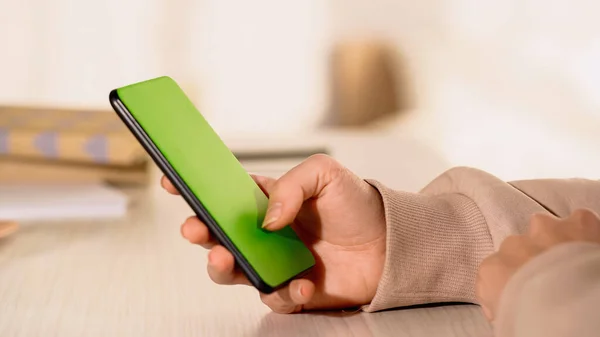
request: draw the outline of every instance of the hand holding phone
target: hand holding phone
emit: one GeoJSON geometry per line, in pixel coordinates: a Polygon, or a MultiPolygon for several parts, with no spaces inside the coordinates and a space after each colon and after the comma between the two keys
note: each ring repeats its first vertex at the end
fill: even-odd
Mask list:
{"type": "MultiPolygon", "coordinates": [[[[277,220],[271,224],[273,230],[278,230],[290,222],[317,257],[317,263],[310,273],[293,281],[271,294],[261,294],[261,300],[277,313],[288,313],[309,310],[349,308],[367,304],[372,300],[377,290],[384,266],[386,246],[386,227],[382,201],[378,191],[328,156],[318,155],[309,158],[276,180],[268,177],[254,176],[255,181],[269,196],[269,204],[281,204],[281,213],[277,220]]],[[[215,283],[225,285],[250,284],[244,275],[234,267],[234,259],[231,253],[216,242],[202,222],[195,216],[186,219],[181,228],[182,235],[192,243],[200,245],[209,250],[208,274],[215,283]]],[[[162,184],[167,191],[173,194],[179,194],[167,179],[163,177],[162,184]]]]}
{"type": "Polygon", "coordinates": [[[384,267],[386,244],[386,226],[382,199],[378,191],[328,156],[318,155],[311,157],[276,180],[265,177],[250,177],[236,161],[229,161],[233,156],[207,126],[203,120],[198,121],[198,113],[171,80],[164,80],[131,93],[121,89],[110,96],[115,109],[153,157],[165,174],[162,183],[170,193],[183,195],[198,217],[190,217],[182,226],[182,233],[191,242],[210,249],[208,267],[210,277],[218,284],[251,284],[260,290],[263,302],[276,312],[288,313],[306,310],[347,308],[367,304],[373,299],[384,267]],[[228,226],[230,231],[240,229],[207,212],[211,209],[199,204],[218,197],[221,204],[230,205],[239,203],[242,207],[225,207],[228,212],[243,214],[240,210],[250,209],[252,221],[237,223],[244,232],[246,226],[267,235],[268,240],[278,241],[282,249],[264,249],[263,241],[251,241],[248,246],[234,243],[248,243],[234,234],[229,241],[218,228],[228,226]],[[239,178],[239,186],[249,186],[253,196],[262,195],[260,207],[248,207],[250,198],[238,200],[236,184],[232,185],[225,178],[230,174],[239,178]],[[260,229],[267,207],[279,203],[279,217],[269,225],[269,230],[260,229]],[[285,271],[280,278],[288,280],[273,286],[266,283],[265,270],[270,267],[285,271]],[[258,249],[265,254],[264,264],[249,267],[244,252],[258,249]],[[223,162],[215,156],[215,152],[221,154],[228,153],[226,162],[236,165],[223,165],[224,170],[210,169],[211,165],[223,162]],[[210,181],[196,194],[190,193],[191,185],[210,178],[217,181],[210,181]],[[169,134],[166,138],[162,125],[172,123],[171,118],[178,118],[176,125],[185,125],[179,129],[166,126],[169,134]],[[195,112],[189,120],[173,116],[190,110],[195,112]],[[164,95],[176,95],[178,103],[165,103],[164,95]],[[209,140],[190,140],[188,134],[204,138],[207,132],[209,140]],[[149,112],[153,117],[132,116],[149,112]],[[175,146],[166,145],[179,137],[175,146]],[[216,144],[218,150],[214,152],[210,144],[216,144]],[[149,123],[146,118],[156,118],[149,123]],[[192,159],[180,160],[179,156],[192,159]],[[234,173],[227,173],[234,166],[234,173]]]}
{"type": "Polygon", "coordinates": [[[273,232],[262,228],[268,201],[267,197],[242,166],[177,84],[170,77],[161,77],[113,90],[109,95],[112,107],[197,215],[207,226],[215,238],[232,253],[238,266],[254,286],[263,293],[270,293],[311,269],[316,262],[311,252],[298,237],[292,228],[288,226],[273,232]]]}

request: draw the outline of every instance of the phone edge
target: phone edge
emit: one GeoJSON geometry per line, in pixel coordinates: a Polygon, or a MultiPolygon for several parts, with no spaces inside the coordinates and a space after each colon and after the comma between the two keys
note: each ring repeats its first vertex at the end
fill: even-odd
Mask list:
{"type": "Polygon", "coordinates": [[[235,260],[253,286],[262,293],[269,294],[289,283],[290,281],[307,272],[307,270],[297,275],[275,287],[272,287],[265,283],[262,279],[212,217],[208,213],[200,201],[187,186],[179,176],[171,165],[162,154],[120,99],[116,88],[110,92],[109,96],[110,104],[123,122],[135,136],[155,163],[171,182],[201,221],[205,223],[211,232],[221,244],[234,255],[235,260]]]}

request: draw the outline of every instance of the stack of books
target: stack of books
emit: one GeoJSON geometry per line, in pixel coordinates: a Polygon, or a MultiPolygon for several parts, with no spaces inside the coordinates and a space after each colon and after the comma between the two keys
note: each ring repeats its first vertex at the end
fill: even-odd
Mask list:
{"type": "Polygon", "coordinates": [[[128,208],[130,195],[115,187],[94,183],[61,183],[57,184],[45,183],[43,184],[0,184],[0,234],[2,230],[1,225],[5,219],[21,222],[31,222],[54,220],[96,219],[113,219],[120,218],[126,215],[128,208]]]}
{"type": "Polygon", "coordinates": [[[0,183],[40,182],[104,182],[116,184],[147,184],[149,175],[149,159],[141,147],[113,111],[105,110],[87,110],[29,107],[0,106],[0,183]]]}

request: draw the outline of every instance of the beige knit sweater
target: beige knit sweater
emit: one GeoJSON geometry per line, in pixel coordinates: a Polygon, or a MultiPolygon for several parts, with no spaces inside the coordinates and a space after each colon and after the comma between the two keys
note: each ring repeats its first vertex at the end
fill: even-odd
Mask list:
{"type": "MultiPolygon", "coordinates": [[[[578,208],[588,208],[600,213],[600,182],[582,179],[540,180],[505,182],[487,173],[476,169],[459,167],[445,172],[417,194],[391,190],[376,181],[368,181],[379,190],[383,198],[387,225],[387,253],[384,271],[374,300],[364,309],[369,312],[398,307],[429,303],[454,302],[476,303],[474,285],[479,264],[488,255],[496,250],[507,236],[526,232],[531,214],[543,212],[565,217],[578,208]]],[[[495,330],[498,336],[600,336],[600,245],[576,243],[557,247],[533,259],[512,278],[503,294],[499,316],[495,323],[495,330]]]]}

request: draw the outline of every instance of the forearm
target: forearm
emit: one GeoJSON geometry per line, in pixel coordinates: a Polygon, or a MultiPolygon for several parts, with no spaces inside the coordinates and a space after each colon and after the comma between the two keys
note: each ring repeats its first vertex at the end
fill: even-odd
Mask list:
{"type": "Polygon", "coordinates": [[[565,216],[577,208],[588,207],[600,212],[600,182],[580,179],[519,181],[508,183],[477,169],[458,167],[443,173],[417,194],[390,190],[376,181],[368,181],[381,192],[385,208],[387,235],[386,260],[382,277],[375,297],[365,311],[374,311],[403,306],[429,303],[452,302],[475,302],[474,284],[479,264],[488,255],[497,250],[507,236],[526,233],[531,216],[536,213],[544,213],[565,216]]]}
{"type": "Polygon", "coordinates": [[[546,211],[542,206],[510,185],[482,171],[466,168],[456,168],[441,175],[418,193],[408,193],[391,190],[376,181],[368,181],[381,192],[384,203],[387,227],[387,238],[386,259],[383,275],[373,302],[364,310],[374,311],[397,307],[429,303],[454,302],[476,303],[474,285],[478,267],[482,260],[497,249],[505,237],[525,232],[531,214],[546,211]]]}

